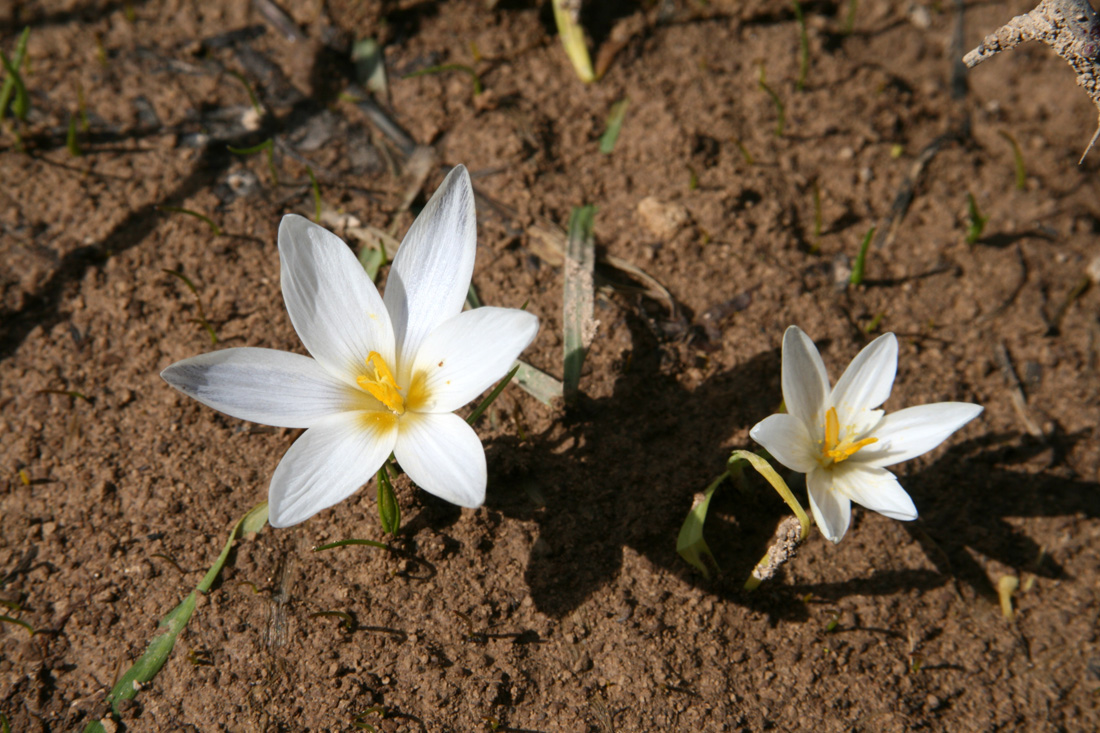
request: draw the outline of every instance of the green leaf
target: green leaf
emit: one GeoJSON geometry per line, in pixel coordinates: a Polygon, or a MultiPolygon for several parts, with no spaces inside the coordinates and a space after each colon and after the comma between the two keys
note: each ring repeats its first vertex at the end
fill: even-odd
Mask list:
{"type": "Polygon", "coordinates": [[[472,67],[462,64],[453,63],[429,67],[407,74],[403,78],[407,79],[427,75],[432,75],[452,71],[457,71],[465,73],[472,78],[473,92],[474,96],[480,95],[483,90],[479,75],[472,67]]]}
{"type": "Polygon", "coordinates": [[[865,236],[858,254],[849,279],[850,284],[855,285],[859,285],[863,282],[865,271],[865,263],[867,252],[875,231],[875,227],[872,227],[865,236]]]}
{"type": "Polygon", "coordinates": [[[467,419],[467,423],[472,425],[497,398],[499,395],[520,369],[520,367],[517,363],[507,374],[476,408],[467,419]]]}
{"type": "MultiPolygon", "coordinates": [[[[219,556],[204,578],[189,595],[160,622],[159,628],[164,629],[163,633],[154,638],[140,658],[120,678],[106,698],[117,716],[119,703],[134,698],[141,687],[152,680],[166,662],[179,635],[186,626],[196,606],[198,594],[208,592],[225,564],[235,541],[242,535],[260,531],[266,523],[268,515],[268,502],[261,502],[237,522],[230,534],[219,556]]],[[[85,733],[99,733],[105,731],[101,722],[93,721],[84,728],[85,733]]]]}
{"type": "Polygon", "coordinates": [[[587,350],[594,337],[596,325],[594,319],[594,280],[595,250],[593,229],[596,207],[590,205],[574,208],[570,220],[565,256],[563,313],[564,343],[563,390],[566,401],[574,400],[578,392],[580,377],[587,350]]]}
{"type": "Polygon", "coordinates": [[[364,246],[359,253],[358,258],[364,269],[372,281],[376,280],[381,266],[385,264],[387,260],[387,254],[384,243],[380,238],[376,246],[364,246]]]}
{"type": "Polygon", "coordinates": [[[381,44],[370,37],[356,42],[352,48],[351,59],[354,65],[356,79],[360,85],[370,92],[384,99],[388,92],[387,78],[381,44]]]}
{"type": "Polygon", "coordinates": [[[392,535],[396,535],[400,528],[401,515],[399,506],[385,465],[383,465],[377,474],[378,492],[378,510],[383,531],[392,535]]]}
{"type": "Polygon", "coordinates": [[[354,545],[363,545],[375,547],[381,549],[389,550],[391,548],[384,543],[366,539],[352,538],[348,539],[336,541],[312,548],[314,552],[318,552],[345,546],[354,545]]]}
{"type": "Polygon", "coordinates": [[[17,44],[16,52],[10,60],[0,49],[0,63],[4,68],[7,75],[0,90],[0,120],[4,117],[13,93],[17,96],[12,106],[12,111],[18,119],[24,120],[30,108],[29,96],[19,70],[23,64],[30,32],[30,26],[26,26],[23,31],[17,44]]]}
{"type": "Polygon", "coordinates": [[[29,623],[6,615],[0,615],[0,623],[8,623],[20,626],[26,629],[32,636],[35,635],[36,631],[29,623]]]}
{"type": "Polygon", "coordinates": [[[967,225],[966,244],[973,244],[981,238],[985,226],[988,221],[988,217],[982,215],[979,210],[975,199],[969,191],[967,194],[968,203],[967,214],[967,225]]]}
{"type": "Polygon", "coordinates": [[[69,152],[72,157],[80,157],[82,154],[77,135],[77,118],[71,115],[69,123],[66,140],[66,146],[69,152]]]}
{"type": "Polygon", "coordinates": [[[544,404],[551,406],[556,399],[561,399],[563,395],[563,385],[560,381],[540,370],[522,361],[517,362],[518,370],[514,380],[519,387],[544,404]]]}
{"type": "Polygon", "coordinates": [[[718,486],[729,476],[728,472],[722,474],[709,485],[693,505],[681,527],[677,541],[677,551],[683,559],[694,567],[707,579],[711,578],[710,566],[721,572],[719,567],[703,536],[703,530],[710,502],[718,486]]]}
{"type": "Polygon", "coordinates": [[[612,153],[621,130],[624,120],[626,111],[629,105],[629,99],[625,98],[612,105],[608,118],[606,129],[600,140],[599,149],[601,153],[607,155],[612,153]]]}
{"type": "Polygon", "coordinates": [[[571,11],[563,6],[564,0],[552,0],[553,11],[556,25],[566,53],[578,76],[583,82],[588,83],[595,81],[596,77],[585,42],[583,29],[575,19],[571,11]]]}

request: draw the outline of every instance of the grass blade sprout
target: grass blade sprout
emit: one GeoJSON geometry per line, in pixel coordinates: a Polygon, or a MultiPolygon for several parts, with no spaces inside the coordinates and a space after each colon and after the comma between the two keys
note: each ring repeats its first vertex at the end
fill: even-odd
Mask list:
{"type": "Polygon", "coordinates": [[[1013,151],[1015,174],[1015,186],[1018,191],[1022,191],[1026,190],[1026,172],[1021,148],[1015,138],[1007,131],[1002,130],[998,133],[1010,143],[1013,151]]]}
{"type": "Polygon", "coordinates": [[[765,65],[761,63],[759,69],[758,87],[770,97],[776,109],[777,119],[777,125],[774,133],[776,137],[782,137],[785,127],[785,107],[779,96],[766,82],[765,65]]]}
{"type": "MultiPolygon", "coordinates": [[[[267,522],[268,512],[267,502],[262,502],[247,513],[236,523],[216,561],[193,591],[159,623],[159,627],[165,631],[153,639],[141,657],[125,672],[106,697],[115,716],[118,716],[120,702],[134,698],[141,687],[153,679],[166,662],[173,649],[179,635],[187,625],[196,606],[199,593],[207,594],[225,565],[235,541],[242,536],[260,531],[267,522]]],[[[94,721],[85,726],[84,733],[106,733],[106,728],[101,721],[94,721]]]]}
{"type": "Polygon", "coordinates": [[[194,211],[180,207],[159,205],[156,209],[171,213],[179,213],[199,219],[209,226],[214,236],[222,236],[223,230],[209,217],[194,211]]]}
{"type": "Polygon", "coordinates": [[[799,31],[799,44],[800,48],[799,57],[799,73],[796,85],[796,91],[803,91],[808,74],[809,66],[809,41],[805,19],[801,3],[797,0],[792,0],[792,3],[799,31]]]}
{"type": "Polygon", "coordinates": [[[981,214],[979,210],[975,199],[971,192],[967,192],[967,226],[966,243],[971,245],[977,242],[981,237],[985,226],[988,221],[988,217],[981,214]]]}
{"type": "Polygon", "coordinates": [[[596,78],[585,41],[583,28],[580,23],[580,0],[552,0],[555,21],[565,51],[579,78],[585,83],[592,83],[596,78]]]}
{"type": "Polygon", "coordinates": [[[472,425],[478,420],[485,411],[497,398],[510,381],[514,378],[521,367],[517,364],[494,388],[467,418],[467,423],[472,425]]]}
{"type": "Polygon", "coordinates": [[[681,527],[677,540],[677,551],[683,559],[699,571],[706,580],[711,578],[710,566],[720,573],[718,564],[704,538],[703,531],[710,502],[716,490],[723,480],[730,477],[728,470],[715,479],[701,494],[696,496],[693,505],[681,527]]]}
{"type": "Polygon", "coordinates": [[[0,49],[0,61],[6,73],[3,85],[0,89],[0,120],[2,120],[7,111],[9,104],[15,117],[21,121],[25,120],[30,108],[30,102],[28,93],[20,72],[26,55],[26,50],[30,32],[30,26],[26,26],[23,31],[17,44],[16,50],[10,60],[0,49]]]}
{"type": "Polygon", "coordinates": [[[871,227],[863,239],[860,249],[858,253],[849,278],[849,283],[853,285],[859,285],[863,283],[865,272],[865,262],[869,247],[874,235],[875,227],[871,227]]]}
{"type": "Polygon", "coordinates": [[[377,473],[378,495],[377,499],[380,521],[384,532],[395,536],[400,529],[401,513],[399,503],[397,502],[394,490],[385,464],[383,464],[377,473]]]}
{"type": "Polygon", "coordinates": [[[352,49],[351,57],[355,70],[355,77],[359,84],[369,92],[385,99],[388,95],[388,83],[381,43],[372,38],[366,38],[356,42],[352,49]]]}
{"type": "Polygon", "coordinates": [[[473,96],[477,96],[481,94],[483,90],[482,84],[478,73],[471,66],[455,63],[427,67],[407,74],[402,78],[407,79],[428,75],[433,75],[453,71],[458,71],[467,74],[471,78],[473,89],[473,96]]]}
{"type": "Polygon", "coordinates": [[[200,297],[196,287],[188,277],[177,271],[167,269],[163,269],[162,271],[179,279],[189,288],[195,297],[198,313],[198,317],[192,320],[205,328],[211,340],[212,345],[217,345],[218,339],[214,327],[210,324],[206,318],[200,297]]]}
{"type": "Polygon", "coordinates": [[[268,165],[272,181],[272,185],[279,186],[279,180],[277,171],[274,160],[274,138],[270,138],[254,146],[243,148],[239,148],[232,146],[227,146],[227,149],[234,154],[244,156],[249,156],[262,151],[265,155],[268,165]]]}
{"type": "Polygon", "coordinates": [[[551,406],[555,400],[562,399],[564,392],[563,383],[550,375],[524,362],[518,361],[515,379],[516,385],[547,406],[551,406]]]}
{"type": "Polygon", "coordinates": [[[315,208],[315,214],[314,221],[319,224],[321,223],[322,211],[322,201],[320,189],[318,181],[311,167],[307,165],[307,172],[311,185],[315,208]]]}
{"type": "Polygon", "coordinates": [[[595,249],[593,231],[596,208],[592,205],[574,208],[570,220],[564,272],[564,296],[563,300],[564,340],[563,386],[565,399],[570,401],[576,398],[583,365],[587,350],[592,343],[597,325],[593,318],[594,308],[594,281],[595,249]]]}
{"type": "Polygon", "coordinates": [[[605,133],[600,137],[599,149],[602,154],[608,155],[612,153],[621,130],[622,125],[624,121],[626,111],[629,105],[629,99],[625,98],[612,105],[608,118],[605,133]]]}

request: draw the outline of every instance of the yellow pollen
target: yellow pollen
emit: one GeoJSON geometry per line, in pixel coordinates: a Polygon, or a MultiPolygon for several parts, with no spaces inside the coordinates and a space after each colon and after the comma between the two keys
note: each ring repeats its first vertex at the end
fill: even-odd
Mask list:
{"type": "Polygon", "coordinates": [[[826,414],[825,436],[822,447],[822,455],[832,464],[843,462],[864,447],[878,441],[878,439],[873,437],[851,442],[847,439],[839,441],[839,421],[835,407],[831,407],[826,414]]]}
{"type": "Polygon", "coordinates": [[[386,362],[378,352],[371,351],[366,360],[367,373],[356,377],[357,385],[380,401],[396,415],[402,415],[405,411],[405,401],[400,393],[401,389],[397,384],[386,362]]]}

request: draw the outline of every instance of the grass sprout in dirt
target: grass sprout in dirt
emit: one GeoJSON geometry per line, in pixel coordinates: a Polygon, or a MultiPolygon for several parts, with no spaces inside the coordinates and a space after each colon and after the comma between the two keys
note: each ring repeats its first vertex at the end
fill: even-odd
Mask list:
{"type": "Polygon", "coordinates": [[[655,730],[1091,730],[1100,727],[1100,491],[1100,319],[1100,211],[1096,155],[1080,155],[1096,125],[1094,19],[1086,3],[730,0],[650,2],[155,2],[0,5],[0,261],[0,730],[650,731],[655,730]]]}

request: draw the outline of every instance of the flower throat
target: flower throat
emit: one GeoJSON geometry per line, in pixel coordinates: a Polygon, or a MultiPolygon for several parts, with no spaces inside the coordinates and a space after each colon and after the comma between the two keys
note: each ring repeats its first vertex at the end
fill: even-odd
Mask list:
{"type": "Polygon", "coordinates": [[[825,437],[822,447],[822,456],[828,460],[828,464],[834,464],[843,462],[867,445],[877,442],[877,438],[872,437],[853,442],[846,439],[842,441],[839,440],[839,422],[835,407],[830,407],[826,414],[825,437]]]}
{"type": "Polygon", "coordinates": [[[372,350],[366,359],[367,373],[361,375],[356,378],[358,386],[373,396],[381,402],[396,415],[402,415],[405,411],[405,398],[400,394],[401,388],[397,384],[386,362],[378,352],[372,350]]]}

